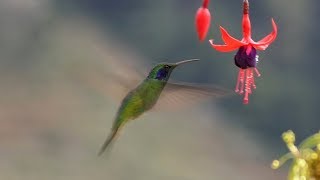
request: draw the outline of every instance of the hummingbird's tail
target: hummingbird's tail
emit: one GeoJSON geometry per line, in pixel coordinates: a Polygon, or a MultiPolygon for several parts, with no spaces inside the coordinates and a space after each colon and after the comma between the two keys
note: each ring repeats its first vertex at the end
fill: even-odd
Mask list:
{"type": "Polygon", "coordinates": [[[120,129],[116,128],[118,129],[113,129],[112,131],[104,143],[100,149],[99,154],[98,152],[98,156],[102,155],[103,153],[107,148],[113,141],[117,134],[118,134],[118,130],[120,129]]]}

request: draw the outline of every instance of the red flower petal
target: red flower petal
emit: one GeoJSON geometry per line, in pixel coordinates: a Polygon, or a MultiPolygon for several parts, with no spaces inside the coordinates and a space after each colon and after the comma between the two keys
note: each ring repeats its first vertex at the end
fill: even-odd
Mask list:
{"type": "Polygon", "coordinates": [[[273,31],[268,35],[259,41],[258,42],[254,42],[252,43],[255,48],[260,50],[264,50],[276,39],[277,35],[277,27],[273,19],[272,18],[272,23],[273,31]]]}
{"type": "Polygon", "coordinates": [[[200,7],[197,12],[196,15],[195,21],[196,27],[197,32],[199,40],[202,41],[204,40],[208,32],[210,25],[211,19],[211,15],[208,9],[203,7],[200,7]]]}
{"type": "Polygon", "coordinates": [[[270,44],[262,45],[252,44],[253,47],[258,50],[263,50],[267,49],[267,48],[269,45],[270,44]]]}
{"type": "Polygon", "coordinates": [[[234,38],[221,26],[220,25],[220,29],[222,36],[222,38],[226,45],[239,47],[248,44],[243,42],[242,42],[234,38]]]}
{"type": "Polygon", "coordinates": [[[218,45],[214,44],[212,39],[210,40],[209,41],[212,47],[218,51],[223,52],[229,52],[237,49],[240,47],[236,46],[222,45],[218,45]]]}

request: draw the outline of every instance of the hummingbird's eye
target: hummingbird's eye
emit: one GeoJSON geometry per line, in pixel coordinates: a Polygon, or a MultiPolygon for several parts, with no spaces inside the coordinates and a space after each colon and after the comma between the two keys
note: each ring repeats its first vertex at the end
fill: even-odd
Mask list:
{"type": "Polygon", "coordinates": [[[170,68],[169,65],[165,65],[164,67],[165,69],[169,69],[170,68]]]}
{"type": "Polygon", "coordinates": [[[157,73],[156,79],[160,80],[165,79],[168,73],[169,72],[165,69],[167,68],[162,68],[164,69],[160,69],[157,73]]]}

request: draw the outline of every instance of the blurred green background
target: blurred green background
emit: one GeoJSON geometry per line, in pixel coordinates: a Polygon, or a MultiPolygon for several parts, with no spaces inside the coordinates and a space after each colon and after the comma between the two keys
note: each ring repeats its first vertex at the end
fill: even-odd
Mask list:
{"type": "MultiPolygon", "coordinates": [[[[233,90],[238,70],[233,61],[234,53],[221,53],[213,50],[207,42],[199,43],[194,29],[194,15],[201,2],[200,0],[163,0],[159,1],[143,0],[102,1],[92,0],[0,0],[0,75],[0,118],[0,158],[0,179],[69,179],[142,180],[146,179],[159,180],[256,179],[283,179],[287,176],[285,168],[275,171],[270,168],[271,161],[287,150],[280,137],[282,132],[291,129],[296,133],[298,141],[318,131],[318,86],[318,44],[320,40],[318,20],[320,2],[313,0],[309,1],[287,0],[251,1],[250,5],[253,39],[260,39],[271,31],[271,16],[275,19],[278,26],[278,36],[275,42],[265,51],[259,53],[260,59],[258,67],[262,75],[257,81],[257,89],[250,98],[250,103],[246,106],[242,104],[242,97],[237,95],[216,101],[210,100],[199,105],[171,112],[149,112],[133,123],[129,123],[109,154],[98,158],[96,153],[109,132],[119,102],[112,99],[112,94],[103,91],[103,86],[109,86],[103,81],[104,71],[117,71],[117,73],[130,74],[122,69],[110,69],[109,62],[123,64],[133,64],[138,71],[147,71],[156,63],[164,61],[175,62],[179,60],[191,58],[199,58],[203,61],[177,69],[172,75],[173,79],[199,83],[213,83],[233,90]],[[97,88],[82,79],[99,79],[97,88]],[[92,72],[96,72],[94,76],[86,76],[92,72]]],[[[208,38],[221,42],[218,26],[222,25],[237,38],[241,37],[241,16],[242,0],[234,1],[215,0],[210,3],[210,8],[213,18],[208,38]]]]}

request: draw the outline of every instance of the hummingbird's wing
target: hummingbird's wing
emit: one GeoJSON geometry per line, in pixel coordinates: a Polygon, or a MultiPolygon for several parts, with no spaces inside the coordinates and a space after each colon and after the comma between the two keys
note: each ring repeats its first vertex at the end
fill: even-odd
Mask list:
{"type": "Polygon", "coordinates": [[[183,83],[176,83],[168,82],[160,96],[158,101],[155,105],[153,109],[154,110],[174,110],[184,108],[206,100],[211,98],[213,99],[233,94],[233,91],[216,86],[212,85],[201,84],[183,83]]]}
{"type": "Polygon", "coordinates": [[[112,48],[106,45],[102,45],[98,43],[91,43],[90,46],[91,50],[95,55],[98,59],[83,66],[78,74],[82,76],[81,81],[85,84],[91,89],[107,97],[111,97],[118,102],[122,100],[129,91],[133,89],[146,77],[146,73],[138,69],[144,69],[144,64],[138,60],[140,58],[133,54],[135,53],[131,53],[123,47],[120,47],[121,51],[125,51],[127,53],[119,52],[117,48],[112,48]],[[131,58],[128,54],[132,54],[131,58]]]}
{"type": "Polygon", "coordinates": [[[116,101],[121,101],[129,91],[135,88],[143,79],[143,75],[140,75],[143,73],[138,73],[138,72],[126,67],[115,67],[114,70],[108,71],[103,71],[103,70],[99,72],[95,71],[96,72],[91,72],[91,75],[88,81],[91,87],[105,96],[113,98],[116,101]]]}

